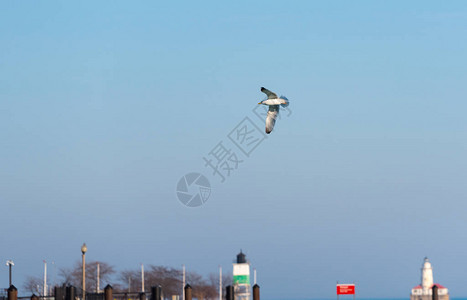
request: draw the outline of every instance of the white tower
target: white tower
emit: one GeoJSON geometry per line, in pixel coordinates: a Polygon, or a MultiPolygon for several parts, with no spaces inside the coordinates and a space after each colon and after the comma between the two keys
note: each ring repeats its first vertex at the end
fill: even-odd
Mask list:
{"type": "Polygon", "coordinates": [[[431,264],[426,256],[422,267],[422,281],[421,279],[423,294],[425,295],[429,294],[434,282],[433,279],[433,272],[431,264]]]}
{"type": "Polygon", "coordinates": [[[449,300],[449,293],[447,288],[438,283],[434,283],[432,266],[430,262],[426,256],[424,262],[421,269],[421,283],[413,288],[410,296],[410,300],[432,300],[433,292],[433,287],[436,286],[439,300],[449,300]]]}
{"type": "Polygon", "coordinates": [[[235,300],[250,300],[250,267],[249,262],[247,262],[245,254],[241,252],[237,256],[236,263],[233,264],[233,276],[234,290],[235,300]]]}

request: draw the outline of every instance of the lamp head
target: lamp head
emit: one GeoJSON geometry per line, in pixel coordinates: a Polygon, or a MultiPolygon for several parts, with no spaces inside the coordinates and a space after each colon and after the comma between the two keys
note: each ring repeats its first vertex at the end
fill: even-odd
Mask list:
{"type": "Polygon", "coordinates": [[[87,252],[87,247],[85,243],[84,242],[81,248],[81,251],[83,255],[87,252]]]}

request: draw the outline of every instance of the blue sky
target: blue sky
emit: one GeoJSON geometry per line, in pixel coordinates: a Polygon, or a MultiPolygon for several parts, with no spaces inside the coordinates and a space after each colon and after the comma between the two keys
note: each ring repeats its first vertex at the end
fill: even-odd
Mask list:
{"type": "MultiPolygon", "coordinates": [[[[420,266],[427,255],[434,265],[435,281],[449,287],[452,296],[465,296],[463,263],[467,258],[466,220],[467,173],[466,142],[467,46],[467,4],[461,1],[439,2],[435,1],[235,2],[92,2],[8,2],[0,3],[0,201],[3,211],[0,224],[3,240],[0,258],[15,260],[14,281],[19,288],[26,275],[41,276],[43,258],[56,263],[57,268],[69,266],[80,257],[80,244],[88,244],[88,260],[104,260],[120,269],[137,268],[139,263],[181,266],[205,274],[216,271],[219,264],[229,271],[235,254],[242,248],[257,271],[264,299],[309,297],[320,298],[334,298],[336,280],[356,282],[360,297],[406,297],[420,279],[420,266]],[[222,184],[205,168],[202,158],[220,141],[227,141],[227,134],[246,116],[252,116],[252,110],[262,97],[261,85],[290,98],[292,114],[278,121],[274,132],[222,184]],[[201,172],[209,177],[213,190],[208,203],[191,210],[176,200],[175,183],[187,172],[201,172]]],[[[6,287],[9,275],[5,266],[0,279],[6,287]]]]}

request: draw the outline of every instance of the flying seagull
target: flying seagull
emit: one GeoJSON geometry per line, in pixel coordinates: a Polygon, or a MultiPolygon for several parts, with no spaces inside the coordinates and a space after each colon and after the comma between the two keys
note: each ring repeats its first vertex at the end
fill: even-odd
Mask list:
{"type": "Polygon", "coordinates": [[[266,121],[265,131],[268,135],[271,133],[274,127],[277,116],[279,112],[280,106],[285,107],[289,106],[289,102],[287,98],[283,96],[279,97],[274,93],[263,87],[261,87],[261,91],[267,95],[267,99],[260,102],[258,104],[268,105],[269,109],[267,114],[266,121]]]}

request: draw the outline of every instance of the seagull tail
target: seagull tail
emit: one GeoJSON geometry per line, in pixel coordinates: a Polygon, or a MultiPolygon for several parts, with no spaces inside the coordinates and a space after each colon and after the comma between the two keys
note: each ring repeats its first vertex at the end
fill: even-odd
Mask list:
{"type": "Polygon", "coordinates": [[[279,98],[280,99],[285,100],[285,103],[280,105],[282,106],[280,107],[288,107],[289,105],[289,101],[286,97],[281,95],[279,98]]]}

